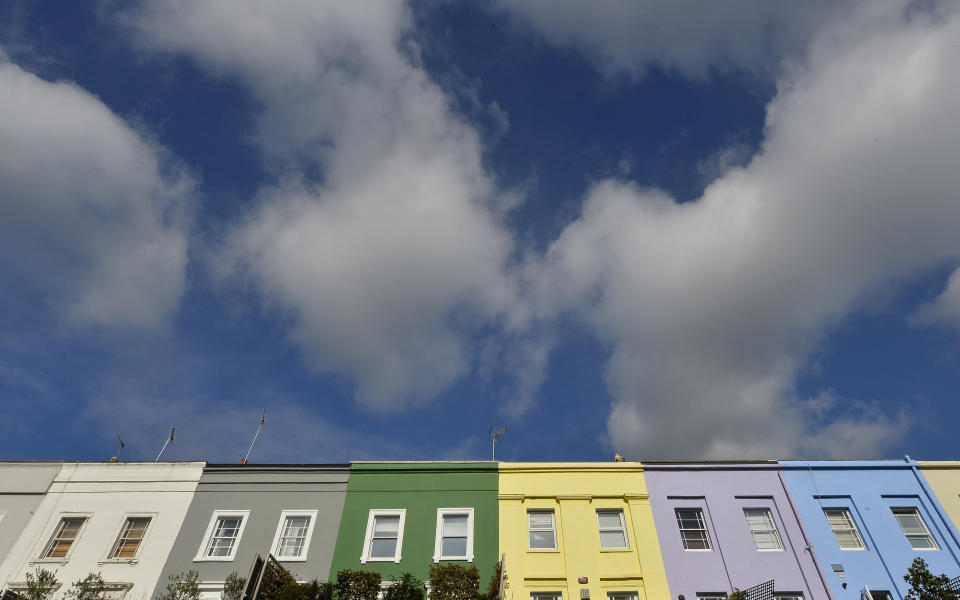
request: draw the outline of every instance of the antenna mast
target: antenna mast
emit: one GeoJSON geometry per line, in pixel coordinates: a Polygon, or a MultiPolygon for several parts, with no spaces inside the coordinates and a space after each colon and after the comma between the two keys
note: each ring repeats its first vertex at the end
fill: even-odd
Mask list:
{"type": "Polygon", "coordinates": [[[245,457],[241,460],[241,464],[247,464],[248,459],[257,440],[263,426],[265,422],[265,409],[264,409],[256,432],[252,442],[245,457]]]}
{"type": "Polygon", "coordinates": [[[169,444],[175,441],[175,428],[171,427],[170,433],[163,445],[154,462],[158,462],[163,453],[169,444]]]}
{"type": "Polygon", "coordinates": [[[496,445],[500,440],[500,438],[507,429],[507,426],[505,426],[500,429],[495,431],[493,426],[491,426],[488,434],[491,440],[492,444],[492,460],[495,461],[495,449],[496,445]]]}
{"type": "Polygon", "coordinates": [[[110,462],[118,462],[121,453],[125,446],[125,444],[117,432],[116,436],[120,444],[120,448],[117,454],[110,459],[110,462]]]}

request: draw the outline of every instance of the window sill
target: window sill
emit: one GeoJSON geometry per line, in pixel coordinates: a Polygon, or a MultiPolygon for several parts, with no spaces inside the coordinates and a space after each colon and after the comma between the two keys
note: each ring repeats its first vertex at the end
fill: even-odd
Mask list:
{"type": "Polygon", "coordinates": [[[757,549],[757,552],[764,552],[768,553],[773,552],[773,553],[780,552],[784,552],[785,550],[781,548],[782,549],[757,549]]]}
{"type": "Polygon", "coordinates": [[[474,557],[472,556],[441,556],[439,557],[434,557],[433,560],[434,563],[438,563],[442,561],[448,561],[471,562],[472,564],[474,557]]]}
{"type": "Polygon", "coordinates": [[[401,563],[401,556],[396,557],[376,558],[371,557],[367,558],[361,558],[361,564],[369,562],[386,562],[401,563]]]}
{"type": "Polygon", "coordinates": [[[193,559],[193,562],[230,562],[234,561],[234,556],[224,557],[206,557],[198,556],[193,559]]]}
{"type": "Polygon", "coordinates": [[[69,555],[68,557],[58,558],[37,558],[29,560],[30,564],[59,564],[64,565],[69,562],[69,555]]]}
{"type": "Polygon", "coordinates": [[[135,565],[139,562],[138,558],[124,558],[122,559],[118,558],[116,559],[103,559],[98,561],[98,565],[111,564],[126,564],[135,565]]]}
{"type": "Polygon", "coordinates": [[[601,548],[599,551],[602,553],[618,553],[633,552],[632,548],[601,548]]]}
{"type": "Polygon", "coordinates": [[[701,553],[712,552],[712,549],[684,549],[684,552],[699,552],[701,553]]]}
{"type": "Polygon", "coordinates": [[[289,557],[283,557],[274,555],[278,562],[304,562],[308,561],[307,556],[289,557]]]}
{"type": "Polygon", "coordinates": [[[550,549],[548,548],[543,549],[539,548],[528,548],[528,552],[541,553],[560,553],[559,549],[555,548],[550,549]]]}

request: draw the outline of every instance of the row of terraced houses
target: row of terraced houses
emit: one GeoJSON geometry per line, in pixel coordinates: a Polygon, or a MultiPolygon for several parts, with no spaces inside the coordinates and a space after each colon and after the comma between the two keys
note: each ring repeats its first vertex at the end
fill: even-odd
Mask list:
{"type": "Polygon", "coordinates": [[[198,462],[112,463],[0,462],[0,590],[24,590],[27,573],[42,568],[56,572],[59,582],[73,582],[92,572],[101,573],[113,600],[149,600],[164,588],[169,576],[192,570],[198,571],[203,600],[219,600],[224,581],[232,571],[245,577],[256,557],[271,555],[300,580],[333,579],[341,569],[378,571],[386,582],[407,572],[427,581],[430,565],[449,562],[476,567],[485,583],[503,560],[502,600],[712,600],[771,580],[775,599],[902,600],[908,591],[902,577],[914,559],[921,556],[934,572],[960,577],[960,463],[906,460],[822,461],[541,463],[469,462],[356,462],[351,464],[227,465],[198,462]]]}

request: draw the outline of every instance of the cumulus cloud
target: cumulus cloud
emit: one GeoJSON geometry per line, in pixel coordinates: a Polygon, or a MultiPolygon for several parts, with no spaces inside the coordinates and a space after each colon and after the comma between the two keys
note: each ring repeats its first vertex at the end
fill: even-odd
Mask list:
{"type": "Polygon", "coordinates": [[[427,401],[469,370],[474,350],[472,339],[481,327],[513,329],[521,320],[508,267],[514,243],[501,222],[504,208],[516,202],[511,194],[502,194],[481,164],[481,143],[475,130],[452,112],[449,100],[418,64],[416,47],[409,38],[410,16],[404,4],[384,2],[291,2],[266,8],[257,2],[204,2],[169,0],[149,3],[124,17],[138,42],[153,51],[185,54],[210,71],[243,82],[260,104],[255,137],[277,179],[258,194],[256,209],[230,229],[213,265],[221,275],[249,282],[270,308],[289,317],[289,333],[312,367],[350,374],[357,381],[359,402],[378,410],[395,410],[427,401]]]}
{"type": "Polygon", "coordinates": [[[943,291],[931,302],[920,307],[911,317],[911,322],[917,325],[942,325],[953,326],[960,330],[960,269],[956,269],[950,276],[943,291]]]}
{"type": "Polygon", "coordinates": [[[808,40],[826,23],[850,10],[852,4],[817,0],[806,2],[761,2],[745,0],[717,3],[689,0],[620,2],[616,0],[585,2],[578,0],[499,0],[497,4],[517,21],[530,27],[549,43],[557,46],[578,48],[605,76],[641,79],[651,67],[697,79],[704,79],[714,72],[744,71],[760,77],[775,77],[781,60],[804,52],[808,40]]]}
{"type": "Polygon", "coordinates": [[[128,125],[98,99],[70,82],[48,82],[5,60],[0,53],[0,276],[9,288],[33,290],[49,301],[51,308],[71,323],[122,327],[155,328],[163,326],[177,306],[185,286],[189,203],[194,181],[155,145],[128,125]]]}
{"type": "Polygon", "coordinates": [[[615,402],[607,424],[613,446],[637,457],[701,457],[871,455],[905,434],[906,419],[869,404],[799,397],[794,390],[797,377],[831,324],[870,302],[872,295],[921,269],[959,259],[960,175],[954,163],[960,144],[951,127],[960,98],[960,21],[956,13],[938,15],[873,5],[850,19],[832,23],[812,41],[805,61],[784,73],[767,111],[766,137],[760,152],[743,168],[733,168],[712,183],[696,202],[680,204],[662,192],[615,180],[600,181],[586,196],[582,213],[549,249],[542,274],[543,306],[582,315],[614,349],[606,373],[615,402]]]}

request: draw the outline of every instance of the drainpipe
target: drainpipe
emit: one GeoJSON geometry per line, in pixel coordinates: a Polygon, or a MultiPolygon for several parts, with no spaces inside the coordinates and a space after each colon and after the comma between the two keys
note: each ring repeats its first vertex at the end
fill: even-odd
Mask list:
{"type": "MultiPolygon", "coordinates": [[[[945,516],[941,508],[939,500],[937,500],[935,495],[929,487],[925,479],[920,474],[916,462],[911,459],[909,455],[905,455],[905,461],[909,464],[914,475],[918,483],[923,490],[930,504],[934,509],[941,520],[946,526],[946,530],[956,546],[960,545],[951,520],[945,516]]],[[[960,563],[960,561],[952,546],[949,550],[955,561],[960,563]]]]}
{"type": "Polygon", "coordinates": [[[787,499],[794,517],[799,526],[805,547],[813,561],[818,576],[827,596],[831,600],[836,600],[828,584],[825,579],[823,570],[819,561],[813,549],[804,525],[798,514],[796,506],[790,490],[786,483],[782,467],[776,471],[782,487],[787,497],[787,499]]]}

